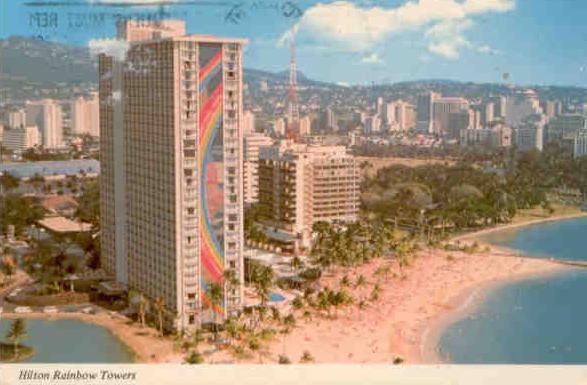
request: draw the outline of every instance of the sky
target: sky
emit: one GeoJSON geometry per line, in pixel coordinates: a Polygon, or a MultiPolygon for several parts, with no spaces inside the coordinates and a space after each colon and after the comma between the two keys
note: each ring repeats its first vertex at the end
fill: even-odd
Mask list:
{"type": "Polygon", "coordinates": [[[162,5],[161,0],[0,0],[0,38],[18,35],[84,46],[99,47],[110,43],[115,34],[115,21],[121,17],[145,18],[164,17],[185,19],[189,33],[249,38],[245,54],[245,67],[273,71],[286,70],[289,60],[289,41],[295,38],[298,69],[312,79],[342,84],[380,84],[422,79],[447,79],[478,82],[504,82],[522,84],[587,86],[587,2],[583,0],[352,0],[345,1],[281,0],[165,0],[162,5]]]}

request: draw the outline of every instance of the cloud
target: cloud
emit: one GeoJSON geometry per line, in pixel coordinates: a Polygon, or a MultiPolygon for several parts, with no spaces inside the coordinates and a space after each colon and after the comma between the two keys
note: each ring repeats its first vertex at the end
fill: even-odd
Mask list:
{"type": "Polygon", "coordinates": [[[91,55],[105,54],[113,57],[120,61],[125,60],[126,54],[129,48],[129,44],[128,41],[111,38],[107,39],[91,39],[88,44],[91,55]]]}
{"type": "Polygon", "coordinates": [[[290,29],[283,34],[280,40],[281,44],[299,33],[323,41],[336,48],[344,47],[347,51],[358,52],[365,52],[373,49],[391,36],[410,31],[426,31],[425,35],[429,41],[429,50],[434,53],[456,57],[460,48],[466,48],[470,44],[461,33],[472,25],[471,18],[488,13],[502,13],[512,11],[515,6],[515,0],[414,0],[395,7],[369,6],[362,7],[349,1],[337,1],[327,4],[319,3],[307,9],[299,21],[290,29]],[[449,32],[462,41],[454,43],[441,42],[436,36],[443,34],[448,37],[449,32]]]}
{"type": "Polygon", "coordinates": [[[372,64],[379,64],[383,63],[382,59],[379,57],[377,53],[372,53],[369,55],[364,56],[361,60],[361,63],[372,64]]]}
{"type": "Polygon", "coordinates": [[[428,40],[428,50],[431,52],[449,59],[457,59],[461,49],[467,49],[486,54],[496,54],[499,52],[485,44],[476,44],[468,40],[463,33],[475,24],[469,19],[460,19],[458,20],[447,20],[436,24],[431,27],[425,32],[425,36],[428,40]]]}

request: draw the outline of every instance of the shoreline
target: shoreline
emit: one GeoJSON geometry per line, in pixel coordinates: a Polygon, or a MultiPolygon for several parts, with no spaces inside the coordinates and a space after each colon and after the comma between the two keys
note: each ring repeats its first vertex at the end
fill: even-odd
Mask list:
{"type": "Polygon", "coordinates": [[[439,342],[445,330],[454,323],[474,313],[482,304],[485,299],[493,292],[505,286],[528,280],[552,277],[565,272],[573,270],[573,267],[564,268],[555,270],[536,273],[530,273],[512,277],[507,277],[494,281],[482,282],[469,290],[465,290],[452,301],[455,308],[453,311],[438,316],[436,320],[430,323],[422,333],[420,348],[420,357],[423,364],[452,364],[443,354],[439,349],[439,342]]]}
{"type": "Polygon", "coordinates": [[[550,217],[539,218],[527,221],[522,221],[515,223],[510,223],[484,229],[451,237],[449,242],[457,242],[473,240],[474,241],[479,241],[479,243],[488,244],[480,239],[479,238],[487,234],[501,231],[505,231],[523,227],[552,222],[576,219],[587,217],[587,212],[579,212],[577,213],[567,214],[548,216],[550,217]]]}

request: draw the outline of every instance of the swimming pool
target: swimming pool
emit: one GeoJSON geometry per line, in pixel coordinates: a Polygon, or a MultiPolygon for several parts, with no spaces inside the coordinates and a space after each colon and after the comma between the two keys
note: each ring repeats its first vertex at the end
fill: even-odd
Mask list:
{"type": "Polygon", "coordinates": [[[278,293],[273,292],[269,294],[269,298],[270,302],[281,302],[285,300],[286,298],[280,294],[278,293]]]}

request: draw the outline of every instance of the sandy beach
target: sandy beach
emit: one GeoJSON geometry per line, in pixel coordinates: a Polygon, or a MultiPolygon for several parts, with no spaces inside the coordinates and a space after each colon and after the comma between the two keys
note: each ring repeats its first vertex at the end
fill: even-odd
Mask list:
{"type": "MultiPolygon", "coordinates": [[[[462,305],[478,295],[480,288],[486,288],[508,280],[556,272],[567,267],[544,260],[529,259],[494,250],[470,254],[437,250],[425,250],[420,253],[411,266],[405,270],[406,278],[394,277],[379,280],[382,290],[379,300],[360,311],[355,304],[341,311],[336,319],[316,318],[304,321],[300,313],[296,316],[299,326],[290,334],[271,345],[269,350],[274,358],[282,353],[297,363],[305,350],[309,351],[318,363],[390,363],[399,356],[408,364],[439,363],[440,359],[434,351],[435,343],[441,329],[446,323],[446,317],[454,314],[462,305]]],[[[390,263],[380,259],[359,268],[349,276],[365,275],[369,282],[367,286],[351,290],[355,298],[367,298],[377,280],[372,274],[380,265],[390,263]]],[[[343,271],[323,280],[331,287],[337,287],[343,271]]],[[[399,276],[399,271],[393,262],[395,272],[399,276]]]]}

